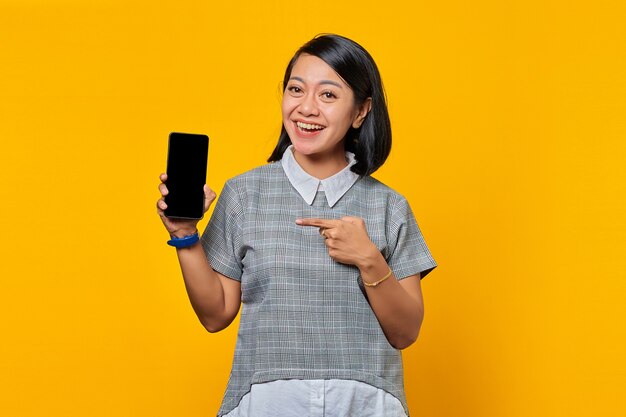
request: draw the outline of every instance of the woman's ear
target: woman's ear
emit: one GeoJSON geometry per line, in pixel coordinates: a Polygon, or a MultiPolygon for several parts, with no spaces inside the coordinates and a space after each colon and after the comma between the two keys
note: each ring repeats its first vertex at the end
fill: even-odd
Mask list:
{"type": "Polygon", "coordinates": [[[371,109],[372,101],[371,97],[368,97],[362,104],[359,109],[359,111],[356,116],[353,122],[352,127],[356,129],[360,127],[364,120],[367,115],[371,109]]]}

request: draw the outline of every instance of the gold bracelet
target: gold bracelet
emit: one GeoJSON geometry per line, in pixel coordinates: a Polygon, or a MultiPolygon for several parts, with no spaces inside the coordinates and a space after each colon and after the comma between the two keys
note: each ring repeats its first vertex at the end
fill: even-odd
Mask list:
{"type": "Polygon", "coordinates": [[[363,280],[363,284],[368,287],[375,287],[379,285],[379,284],[383,282],[387,279],[392,275],[392,271],[390,267],[389,270],[389,271],[384,277],[377,281],[372,283],[368,283],[363,280]]]}

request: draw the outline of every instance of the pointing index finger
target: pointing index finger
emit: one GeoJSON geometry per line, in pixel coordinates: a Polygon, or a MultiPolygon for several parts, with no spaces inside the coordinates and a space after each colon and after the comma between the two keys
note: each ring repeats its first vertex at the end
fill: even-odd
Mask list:
{"type": "Polygon", "coordinates": [[[322,227],[327,228],[336,227],[338,220],[327,219],[309,218],[304,218],[302,219],[296,219],[296,224],[303,226],[307,226],[322,227]]]}

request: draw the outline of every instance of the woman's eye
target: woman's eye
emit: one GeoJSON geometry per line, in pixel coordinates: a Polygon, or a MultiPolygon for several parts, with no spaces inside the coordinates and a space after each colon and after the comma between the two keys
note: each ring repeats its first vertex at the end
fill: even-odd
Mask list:
{"type": "Polygon", "coordinates": [[[335,94],[329,91],[327,91],[322,93],[322,97],[326,99],[333,99],[337,98],[335,94]]]}
{"type": "Polygon", "coordinates": [[[287,89],[288,91],[292,93],[297,94],[301,93],[303,91],[297,86],[289,86],[287,89]]]}

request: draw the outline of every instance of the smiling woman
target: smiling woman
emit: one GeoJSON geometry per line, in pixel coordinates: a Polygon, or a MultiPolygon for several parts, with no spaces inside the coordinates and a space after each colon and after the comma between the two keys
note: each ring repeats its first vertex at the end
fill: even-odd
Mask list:
{"type": "Polygon", "coordinates": [[[323,179],[345,166],[345,154],[344,139],[349,128],[359,129],[371,107],[371,99],[368,98],[357,104],[351,89],[328,64],[318,57],[306,54],[301,54],[292,69],[282,102],[282,108],[284,127],[292,143],[295,158],[302,167],[313,176],[323,179]],[[314,172],[324,167],[317,162],[321,159],[328,159],[327,170],[320,172],[314,172]]]}
{"type": "MultiPolygon", "coordinates": [[[[343,135],[340,142],[346,151],[354,153],[357,161],[352,171],[360,175],[369,175],[376,171],[385,161],[390,152],[392,135],[383,86],[377,66],[368,52],[358,44],[344,37],[332,35],[317,37],[300,48],[288,64],[283,81],[283,125],[277,146],[268,161],[279,161],[287,147],[293,144],[297,131],[293,123],[314,121],[325,127],[317,118],[331,117],[335,123],[342,118],[340,130],[336,124],[334,129],[343,135]]],[[[305,134],[305,130],[299,132],[305,134]]]]}
{"type": "MultiPolygon", "coordinates": [[[[426,245],[406,198],[370,176],[384,163],[391,149],[391,132],[381,79],[373,59],[360,45],[339,35],[318,36],[298,50],[286,68],[282,106],[283,126],[277,145],[267,164],[227,180],[200,244],[195,243],[176,248],[188,294],[197,316],[210,333],[227,328],[241,308],[241,318],[231,375],[218,415],[232,417],[256,416],[405,417],[409,414],[403,384],[402,350],[417,340],[424,313],[420,280],[437,266],[426,245]]],[[[173,240],[197,234],[196,221],[165,218],[163,197],[157,203],[158,212],[173,240]]],[[[205,212],[216,197],[207,185],[205,212]]],[[[161,174],[161,196],[167,195],[166,174],[161,174]]]]}

